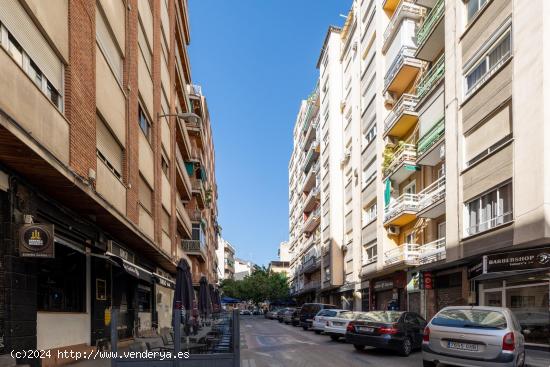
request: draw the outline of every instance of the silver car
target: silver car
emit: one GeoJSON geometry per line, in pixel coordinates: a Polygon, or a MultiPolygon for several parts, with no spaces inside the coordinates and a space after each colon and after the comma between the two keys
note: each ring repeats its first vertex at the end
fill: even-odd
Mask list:
{"type": "Polygon", "coordinates": [[[508,308],[477,306],[454,306],[445,308],[435,315],[425,328],[422,346],[424,367],[434,367],[439,363],[470,367],[523,367],[525,362],[524,339],[519,323],[514,315],[508,308]]]}

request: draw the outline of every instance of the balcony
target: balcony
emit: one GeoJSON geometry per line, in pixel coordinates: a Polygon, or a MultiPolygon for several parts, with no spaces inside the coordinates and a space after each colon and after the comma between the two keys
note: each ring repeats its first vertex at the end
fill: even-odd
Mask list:
{"type": "Polygon", "coordinates": [[[384,215],[384,225],[391,225],[402,226],[407,224],[416,219],[416,214],[419,209],[419,199],[418,195],[414,194],[402,194],[400,197],[390,202],[390,204],[385,208],[384,215]]]}
{"type": "Polygon", "coordinates": [[[438,0],[437,2],[425,18],[416,35],[418,46],[416,56],[420,59],[432,62],[441,52],[444,48],[444,24],[443,20],[445,11],[445,0],[438,0]]]}
{"type": "Polygon", "coordinates": [[[187,211],[184,206],[184,205],[177,193],[176,198],[176,209],[178,222],[177,222],[179,230],[187,235],[187,238],[191,238],[192,234],[192,225],[191,220],[187,211]]]}
{"type": "Polygon", "coordinates": [[[443,176],[428,186],[418,194],[419,199],[417,216],[427,218],[437,218],[445,213],[445,192],[446,194],[445,176],[443,176]]]}
{"type": "Polygon", "coordinates": [[[204,262],[206,262],[207,257],[207,253],[206,244],[204,240],[183,239],[181,244],[184,252],[188,255],[192,256],[196,256],[204,262]]]}
{"type": "Polygon", "coordinates": [[[383,35],[383,52],[387,51],[398,29],[402,22],[406,18],[411,19],[417,21],[421,20],[426,14],[426,8],[419,6],[414,2],[410,0],[401,0],[399,4],[393,13],[389,23],[383,35]]]}
{"type": "Polygon", "coordinates": [[[444,260],[446,257],[446,242],[445,237],[443,237],[427,244],[421,245],[419,248],[419,264],[426,264],[438,261],[444,260]]]}
{"type": "Polygon", "coordinates": [[[316,209],[308,215],[304,214],[304,219],[305,219],[303,228],[303,232],[306,233],[310,233],[314,231],[316,229],[320,222],[320,209],[319,207],[316,209]]]}
{"type": "Polygon", "coordinates": [[[429,93],[438,83],[444,76],[445,68],[445,56],[446,55],[442,54],[432,67],[423,75],[417,87],[417,96],[419,101],[429,94],[429,93]]]}
{"type": "Polygon", "coordinates": [[[202,87],[198,85],[188,84],[187,87],[187,91],[190,96],[199,97],[203,96],[202,91],[202,87]]]}
{"type": "Polygon", "coordinates": [[[387,266],[405,265],[408,266],[413,265],[413,266],[418,264],[419,252],[419,245],[415,244],[411,244],[405,243],[384,253],[384,265],[387,266]]]}
{"type": "Polygon", "coordinates": [[[304,284],[300,288],[298,285],[298,288],[295,294],[297,295],[306,293],[314,291],[320,289],[320,281],[318,280],[313,280],[304,284]]]}
{"type": "Polygon", "coordinates": [[[319,269],[320,269],[321,263],[320,259],[315,256],[313,256],[301,264],[300,273],[305,274],[309,274],[314,272],[319,269]]]}
{"type": "Polygon", "coordinates": [[[442,147],[444,143],[445,129],[445,118],[443,117],[438,121],[418,140],[417,147],[417,156],[418,154],[417,164],[432,166],[437,165],[442,159],[444,153],[437,147],[442,147]]]}
{"type": "Polygon", "coordinates": [[[360,272],[360,277],[366,277],[373,274],[377,271],[377,257],[374,257],[363,263],[360,272]]]}
{"type": "Polygon", "coordinates": [[[304,202],[303,212],[306,213],[312,211],[319,202],[320,198],[320,191],[318,187],[315,187],[308,193],[304,202]]]}
{"type": "Polygon", "coordinates": [[[200,223],[202,220],[202,215],[200,210],[188,210],[187,212],[190,219],[193,223],[200,223]]]}
{"type": "Polygon", "coordinates": [[[407,132],[418,122],[418,113],[416,112],[416,108],[418,100],[415,95],[407,94],[403,94],[385,119],[384,127],[385,125],[384,136],[404,137],[407,132]]]}
{"type": "Polygon", "coordinates": [[[191,182],[192,192],[196,199],[197,199],[197,203],[200,209],[204,209],[206,205],[206,194],[203,181],[204,180],[193,177],[192,179],[191,177],[191,182]]]}
{"type": "Polygon", "coordinates": [[[302,186],[302,192],[305,192],[304,193],[309,191],[315,186],[317,179],[318,174],[320,170],[320,166],[319,162],[316,162],[312,169],[308,172],[307,176],[306,176],[302,186]]]}
{"type": "Polygon", "coordinates": [[[320,151],[319,147],[319,143],[316,139],[311,145],[305,159],[304,169],[304,173],[308,173],[310,169],[316,161],[319,156],[320,151]]]}
{"type": "Polygon", "coordinates": [[[398,184],[408,177],[417,170],[416,159],[417,155],[416,150],[416,146],[413,144],[408,144],[404,143],[399,145],[395,151],[390,153],[385,153],[384,161],[385,165],[383,168],[384,179],[389,179],[398,184]]]}
{"type": "Polygon", "coordinates": [[[307,152],[311,145],[315,140],[317,130],[319,126],[319,115],[317,115],[314,122],[312,122],[309,126],[305,135],[304,140],[303,150],[307,152]]]}
{"type": "Polygon", "coordinates": [[[384,79],[385,90],[394,93],[399,96],[404,93],[415,80],[420,70],[425,64],[424,62],[415,58],[416,48],[408,46],[403,46],[390,66],[384,79]]]}
{"type": "Polygon", "coordinates": [[[183,200],[188,201],[191,199],[192,191],[191,185],[192,187],[191,181],[182,156],[180,150],[176,148],[176,163],[177,161],[176,168],[177,173],[176,180],[176,187],[178,192],[183,200]]]}

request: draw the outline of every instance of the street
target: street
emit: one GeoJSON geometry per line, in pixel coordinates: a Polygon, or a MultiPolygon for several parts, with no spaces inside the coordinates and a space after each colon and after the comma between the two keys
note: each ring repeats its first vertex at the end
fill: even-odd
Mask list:
{"type": "Polygon", "coordinates": [[[401,357],[392,352],[373,349],[367,349],[362,352],[356,352],[352,345],[346,343],[342,340],[338,342],[334,342],[324,335],[318,335],[311,331],[304,331],[300,328],[259,317],[241,316],[241,367],[283,367],[292,366],[301,367],[312,366],[316,367],[335,366],[382,366],[387,367],[422,366],[421,352],[417,351],[412,353],[409,357],[401,357]]]}

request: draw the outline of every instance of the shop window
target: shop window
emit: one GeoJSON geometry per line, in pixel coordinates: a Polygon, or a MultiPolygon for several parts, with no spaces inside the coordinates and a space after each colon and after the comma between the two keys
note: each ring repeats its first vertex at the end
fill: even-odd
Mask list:
{"type": "Polygon", "coordinates": [[[151,291],[150,287],[139,285],[137,292],[138,312],[151,312],[151,291]]]}
{"type": "Polygon", "coordinates": [[[37,283],[37,310],[49,312],[71,312],[80,313],[86,311],[86,260],[84,255],[76,251],[60,245],[56,245],[55,252],[57,258],[49,260],[42,260],[38,263],[39,267],[37,283]]]}
{"type": "Polygon", "coordinates": [[[436,290],[437,289],[457,287],[461,287],[462,285],[462,273],[459,272],[445,275],[439,275],[435,277],[435,281],[434,281],[436,290]]]}

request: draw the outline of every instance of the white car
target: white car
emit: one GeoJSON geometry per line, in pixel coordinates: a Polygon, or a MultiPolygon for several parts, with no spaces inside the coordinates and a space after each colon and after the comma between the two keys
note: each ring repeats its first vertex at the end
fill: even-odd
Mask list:
{"type": "Polygon", "coordinates": [[[324,334],[330,336],[331,340],[337,341],[341,337],[345,337],[345,336],[349,322],[356,319],[362,312],[344,311],[340,311],[337,316],[333,317],[325,317],[324,334]]]}
{"type": "Polygon", "coordinates": [[[311,330],[315,331],[316,334],[323,332],[326,325],[326,319],[329,318],[337,317],[343,312],[348,312],[350,311],[339,309],[323,309],[317,313],[317,314],[313,319],[312,323],[311,330]]]}

